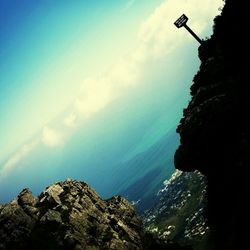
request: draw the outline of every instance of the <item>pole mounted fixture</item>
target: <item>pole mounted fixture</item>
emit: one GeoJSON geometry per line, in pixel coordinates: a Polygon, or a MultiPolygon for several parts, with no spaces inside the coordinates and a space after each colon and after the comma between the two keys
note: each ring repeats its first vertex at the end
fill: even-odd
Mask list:
{"type": "Polygon", "coordinates": [[[188,27],[190,26],[187,26],[188,17],[184,14],[182,16],[177,19],[174,23],[177,28],[185,27],[188,32],[201,44],[202,44],[202,40],[188,27]]]}

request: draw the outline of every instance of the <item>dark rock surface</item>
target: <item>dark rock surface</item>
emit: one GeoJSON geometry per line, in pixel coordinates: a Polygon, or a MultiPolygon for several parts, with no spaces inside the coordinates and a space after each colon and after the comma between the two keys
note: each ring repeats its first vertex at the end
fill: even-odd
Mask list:
{"type": "Polygon", "coordinates": [[[112,249],[116,250],[129,249],[180,249],[178,245],[174,244],[167,246],[159,240],[153,238],[153,236],[143,231],[142,224],[135,211],[133,206],[125,199],[119,196],[106,200],[101,199],[96,192],[85,183],[68,179],[67,181],[59,182],[47,187],[38,197],[34,197],[28,189],[24,189],[10,204],[0,205],[0,249],[12,250],[13,249],[39,249],[43,250],[64,249],[112,249]]]}
{"type": "Polygon", "coordinates": [[[249,87],[249,40],[245,35],[245,31],[249,29],[249,15],[246,1],[227,0],[221,15],[215,19],[214,32],[211,38],[203,43],[199,49],[199,56],[201,60],[200,70],[194,78],[191,90],[192,100],[184,111],[184,116],[177,130],[181,137],[181,144],[175,155],[175,162],[176,168],[186,171],[192,171],[197,169],[206,175],[208,179],[208,218],[214,234],[216,249],[249,249],[248,237],[250,232],[249,227],[250,206],[248,200],[250,192],[248,170],[250,166],[250,125],[249,112],[250,108],[249,87]]]}

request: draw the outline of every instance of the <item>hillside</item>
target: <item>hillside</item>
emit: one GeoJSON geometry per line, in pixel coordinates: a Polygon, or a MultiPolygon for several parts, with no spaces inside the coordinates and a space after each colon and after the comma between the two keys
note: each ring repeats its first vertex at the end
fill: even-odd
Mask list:
{"type": "Polygon", "coordinates": [[[178,135],[172,130],[164,136],[157,142],[147,150],[137,155],[131,159],[121,164],[115,168],[116,172],[111,172],[113,176],[118,176],[115,181],[116,181],[116,185],[114,185],[113,190],[117,190],[117,194],[121,195],[125,197],[132,202],[136,204],[138,211],[142,212],[152,207],[157,201],[156,195],[159,190],[163,185],[163,181],[171,177],[171,176],[174,171],[174,163],[172,157],[177,147],[178,139],[178,135]]]}
{"type": "Polygon", "coordinates": [[[204,210],[207,204],[206,197],[206,178],[197,171],[188,173],[179,171],[177,170],[170,179],[164,182],[164,187],[157,192],[158,201],[156,205],[143,214],[143,220],[146,230],[165,241],[176,241],[184,245],[191,245],[196,250],[201,250],[210,249],[209,246],[210,231],[207,222],[206,218],[204,218],[204,210]]]}

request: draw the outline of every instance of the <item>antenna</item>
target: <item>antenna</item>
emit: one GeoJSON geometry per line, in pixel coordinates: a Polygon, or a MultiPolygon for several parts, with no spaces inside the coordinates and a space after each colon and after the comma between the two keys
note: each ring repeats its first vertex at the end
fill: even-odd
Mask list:
{"type": "Polygon", "coordinates": [[[188,27],[190,26],[187,26],[188,17],[184,14],[182,16],[177,19],[174,23],[177,28],[185,27],[190,34],[201,44],[202,44],[202,40],[188,27]]]}

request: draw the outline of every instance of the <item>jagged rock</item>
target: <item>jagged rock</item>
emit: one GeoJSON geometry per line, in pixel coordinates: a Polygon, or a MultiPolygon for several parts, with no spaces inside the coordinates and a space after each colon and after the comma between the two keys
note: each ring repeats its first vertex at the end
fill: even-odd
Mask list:
{"type": "Polygon", "coordinates": [[[18,204],[23,208],[25,212],[31,216],[36,216],[36,214],[38,211],[36,207],[36,202],[37,204],[38,199],[32,195],[33,194],[29,191],[30,190],[26,188],[18,195],[17,200],[13,200],[12,203],[13,204],[18,204]]]}
{"type": "Polygon", "coordinates": [[[61,204],[61,199],[60,201],[59,195],[64,191],[62,187],[60,185],[56,184],[48,187],[46,189],[40,196],[40,203],[46,202],[51,203],[55,203],[59,205],[61,204]]]}
{"type": "Polygon", "coordinates": [[[101,199],[96,192],[85,183],[69,179],[66,181],[56,183],[46,188],[38,198],[34,197],[28,189],[24,189],[11,203],[0,206],[0,249],[12,250],[13,249],[36,249],[40,250],[51,249],[112,249],[116,250],[135,249],[152,249],[151,245],[158,249],[179,249],[178,245],[171,245],[166,248],[165,244],[152,238],[148,235],[144,233],[141,221],[137,215],[133,206],[125,199],[119,196],[106,200],[101,199]]]}
{"type": "Polygon", "coordinates": [[[30,189],[25,188],[18,196],[18,197],[17,201],[19,205],[24,206],[35,206],[35,205],[37,202],[37,198],[35,198],[29,190],[30,189]]]}
{"type": "Polygon", "coordinates": [[[27,214],[22,207],[17,204],[8,204],[10,205],[5,205],[1,207],[0,214],[0,249],[25,249],[26,245],[29,240],[33,228],[35,223],[34,219],[27,214]]]}

